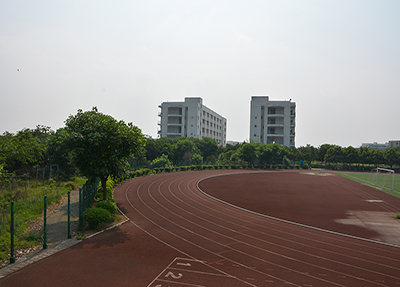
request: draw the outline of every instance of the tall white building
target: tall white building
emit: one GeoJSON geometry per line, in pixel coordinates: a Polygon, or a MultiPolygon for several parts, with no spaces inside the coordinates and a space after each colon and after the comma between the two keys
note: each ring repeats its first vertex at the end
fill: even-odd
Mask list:
{"type": "Polygon", "coordinates": [[[250,139],[257,143],[264,143],[268,144],[277,143],[284,146],[295,147],[295,128],[296,104],[290,100],[288,101],[270,101],[268,96],[252,96],[251,100],[250,117],[250,139]]]}
{"type": "Polygon", "coordinates": [[[226,134],[227,122],[225,118],[204,105],[202,98],[194,98],[186,97],[184,102],[164,102],[158,107],[162,109],[159,115],[160,117],[158,135],[162,137],[174,138],[179,137],[193,137],[201,139],[205,137],[208,137],[216,140],[219,145],[224,146],[226,145],[226,134]]]}

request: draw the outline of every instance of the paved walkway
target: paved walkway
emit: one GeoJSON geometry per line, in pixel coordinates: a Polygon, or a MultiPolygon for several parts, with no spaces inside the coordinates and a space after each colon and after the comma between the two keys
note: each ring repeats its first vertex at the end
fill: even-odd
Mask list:
{"type": "Polygon", "coordinates": [[[47,218],[47,228],[48,248],[44,249],[40,248],[36,251],[26,254],[19,258],[17,258],[15,263],[6,266],[0,269],[0,278],[1,278],[26,266],[58,252],[59,251],[72,246],[81,241],[75,238],[78,231],[79,219],[79,190],[71,191],[71,208],[70,206],[71,214],[71,231],[72,239],[68,239],[68,202],[67,195],[61,200],[61,204],[55,208],[52,212],[50,212],[47,218]]]}

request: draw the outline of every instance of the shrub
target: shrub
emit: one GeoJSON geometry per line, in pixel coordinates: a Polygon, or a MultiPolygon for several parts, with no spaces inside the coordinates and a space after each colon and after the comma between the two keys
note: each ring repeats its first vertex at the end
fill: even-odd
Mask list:
{"type": "Polygon", "coordinates": [[[95,207],[102,208],[110,212],[110,214],[111,214],[115,213],[117,209],[116,205],[109,201],[103,202],[105,201],[100,201],[96,203],[95,207]]]}
{"type": "Polygon", "coordinates": [[[95,229],[100,224],[106,222],[110,220],[111,216],[110,212],[105,209],[97,207],[92,207],[88,209],[83,213],[83,217],[88,224],[88,225],[90,229],[95,229]]]}

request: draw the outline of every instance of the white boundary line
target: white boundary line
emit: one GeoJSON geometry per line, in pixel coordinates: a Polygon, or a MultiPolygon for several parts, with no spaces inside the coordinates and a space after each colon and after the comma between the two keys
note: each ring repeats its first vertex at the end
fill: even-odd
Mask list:
{"type": "MultiPolygon", "coordinates": [[[[210,178],[226,176],[226,175],[247,174],[249,173],[228,173],[224,174],[209,176],[202,179],[197,182],[197,187],[201,193],[215,200],[227,205],[243,211],[263,217],[274,220],[290,224],[307,228],[332,234],[350,238],[378,244],[398,248],[400,248],[400,246],[398,245],[382,242],[355,236],[337,232],[324,229],[312,226],[294,222],[279,218],[263,214],[246,209],[232,204],[212,196],[203,191],[199,186],[200,183],[205,180],[210,178]]],[[[265,172],[253,172],[256,173],[267,173],[265,172]]]]}

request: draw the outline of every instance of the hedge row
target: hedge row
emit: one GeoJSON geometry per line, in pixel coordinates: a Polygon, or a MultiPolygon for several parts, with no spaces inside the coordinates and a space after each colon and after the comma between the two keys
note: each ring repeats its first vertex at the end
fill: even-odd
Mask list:
{"type": "Polygon", "coordinates": [[[151,169],[147,168],[134,171],[130,171],[130,177],[133,178],[153,174],[173,172],[182,171],[206,170],[229,169],[302,169],[309,169],[309,166],[307,164],[303,164],[303,166],[296,166],[292,165],[288,166],[278,165],[249,165],[245,164],[243,165],[237,164],[232,165],[196,165],[186,166],[158,168],[151,169]]]}

